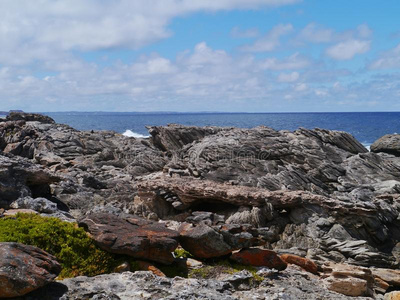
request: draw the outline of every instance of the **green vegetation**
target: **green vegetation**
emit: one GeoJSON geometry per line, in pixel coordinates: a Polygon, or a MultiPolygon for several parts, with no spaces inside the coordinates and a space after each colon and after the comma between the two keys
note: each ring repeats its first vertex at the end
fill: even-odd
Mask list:
{"type": "MultiPolygon", "coordinates": [[[[62,221],[56,218],[49,218],[31,214],[19,214],[15,217],[9,217],[0,219],[0,242],[17,242],[38,247],[55,256],[63,268],[59,278],[65,278],[83,275],[90,276],[107,273],[111,273],[118,265],[124,261],[124,257],[117,257],[98,248],[84,230],[75,224],[62,221]]],[[[131,261],[130,265],[135,265],[131,261]]]]}
{"type": "Polygon", "coordinates": [[[188,275],[189,278],[201,278],[206,279],[215,278],[219,274],[223,273],[230,274],[234,274],[243,270],[249,271],[253,276],[253,280],[261,282],[264,278],[256,274],[257,270],[255,267],[242,265],[237,263],[232,262],[226,259],[217,261],[209,265],[205,265],[204,267],[197,269],[191,270],[188,275]]]}
{"type": "MultiPolygon", "coordinates": [[[[125,262],[129,262],[131,272],[139,270],[139,266],[135,260],[126,256],[111,254],[98,248],[90,237],[86,233],[83,228],[79,228],[76,223],[65,222],[55,218],[42,217],[38,215],[30,214],[19,214],[13,217],[0,218],[0,242],[17,242],[38,247],[55,256],[57,260],[62,266],[62,270],[59,279],[79,276],[83,275],[88,276],[92,276],[114,272],[118,266],[125,262]]],[[[155,264],[161,271],[169,277],[173,277],[177,276],[189,278],[213,278],[222,273],[233,274],[242,270],[247,270],[252,273],[255,281],[261,281],[264,279],[256,274],[257,268],[246,266],[231,262],[226,259],[209,262],[201,268],[188,271],[184,258],[193,258],[191,254],[180,247],[174,251],[176,257],[182,259],[175,263],[167,266],[159,264],[155,264]]]]}
{"type": "Polygon", "coordinates": [[[189,252],[182,248],[177,248],[174,252],[175,257],[178,258],[193,258],[193,257],[189,252]]]}

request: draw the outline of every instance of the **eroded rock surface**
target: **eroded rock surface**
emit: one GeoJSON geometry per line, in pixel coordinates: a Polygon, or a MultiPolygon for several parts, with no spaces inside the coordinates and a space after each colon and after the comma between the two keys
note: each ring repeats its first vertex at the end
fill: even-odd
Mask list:
{"type": "Polygon", "coordinates": [[[15,243],[0,243],[0,298],[6,298],[22,296],[43,286],[54,280],[61,270],[61,267],[54,257],[44,251],[32,246],[15,243]]]}
{"type": "MultiPolygon", "coordinates": [[[[301,128],[295,131],[277,131],[267,127],[247,129],[173,125],[149,128],[151,139],[128,138],[114,132],[102,131],[81,132],[42,116],[17,114],[0,123],[0,209],[32,209],[42,214],[73,217],[78,218],[103,248],[115,253],[139,253],[137,257],[165,263],[173,262],[170,252],[180,243],[196,257],[205,258],[226,255],[233,251],[254,247],[283,255],[289,264],[290,274],[285,270],[250,292],[254,300],[268,292],[273,300],[298,294],[298,299],[313,299],[312,293],[300,289],[302,283],[310,292],[315,290],[311,286],[316,266],[321,270],[325,264],[337,264],[321,273],[327,286],[346,295],[355,294],[369,297],[400,289],[397,271],[400,259],[400,159],[397,152],[397,136],[384,137],[368,151],[348,133],[318,129],[311,130],[301,128]],[[145,254],[142,248],[151,245],[161,247],[162,251],[145,254]],[[294,271],[293,266],[301,266],[311,272],[294,271]],[[359,276],[350,276],[349,266],[353,266],[359,276]],[[289,285],[281,276],[287,273],[289,285]],[[166,224],[172,232],[156,222],[166,224]],[[177,232],[181,228],[181,238],[177,232]]],[[[316,291],[334,299],[348,299],[319,286],[316,291]]],[[[247,297],[246,292],[233,290],[228,297],[247,297]]]]}
{"type": "Polygon", "coordinates": [[[174,259],[171,253],[178,247],[178,233],[163,226],[163,225],[139,218],[131,217],[124,218],[116,216],[112,214],[98,213],[100,214],[92,214],[87,216],[79,222],[79,225],[84,227],[91,235],[99,247],[111,253],[124,254],[140,259],[145,259],[166,264],[172,263],[174,259]]]}

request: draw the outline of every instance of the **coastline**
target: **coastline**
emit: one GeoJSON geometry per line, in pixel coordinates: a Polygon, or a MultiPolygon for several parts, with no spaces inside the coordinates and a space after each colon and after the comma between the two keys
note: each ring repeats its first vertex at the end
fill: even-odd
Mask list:
{"type": "Polygon", "coordinates": [[[49,284],[32,292],[29,299],[42,299],[63,292],[65,297],[83,297],[85,293],[101,293],[93,290],[97,285],[111,295],[126,297],[147,289],[153,283],[155,293],[167,293],[172,297],[184,297],[182,286],[187,287],[192,295],[210,293],[212,299],[238,299],[283,293],[289,297],[347,299],[354,297],[379,297],[400,287],[399,257],[398,252],[400,226],[397,221],[399,215],[400,157],[400,139],[397,135],[387,136],[374,143],[369,151],[351,135],[345,132],[320,129],[276,130],[267,127],[239,128],[208,126],[203,127],[176,125],[148,127],[150,138],[127,137],[112,131],[80,131],[42,115],[14,113],[5,121],[0,121],[1,147],[0,208],[4,221],[20,212],[30,212],[44,218],[52,217],[73,224],[85,231],[99,250],[114,255],[126,255],[135,261],[117,266],[123,274],[107,274],[90,277],[66,279],[53,283],[54,275],[48,277],[49,284]],[[187,279],[161,277],[181,270],[187,279]],[[111,280],[124,287],[113,289],[105,285],[111,280]],[[198,291],[192,286],[193,282],[204,287],[198,291]]]}

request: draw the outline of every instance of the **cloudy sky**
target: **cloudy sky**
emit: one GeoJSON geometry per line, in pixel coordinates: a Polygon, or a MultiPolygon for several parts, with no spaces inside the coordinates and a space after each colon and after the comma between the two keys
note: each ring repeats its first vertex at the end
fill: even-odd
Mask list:
{"type": "Polygon", "coordinates": [[[309,0],[25,0],[0,0],[0,110],[21,109],[28,111],[233,111],[260,112],[313,111],[400,111],[400,0],[339,0],[331,1],[309,0]]]}

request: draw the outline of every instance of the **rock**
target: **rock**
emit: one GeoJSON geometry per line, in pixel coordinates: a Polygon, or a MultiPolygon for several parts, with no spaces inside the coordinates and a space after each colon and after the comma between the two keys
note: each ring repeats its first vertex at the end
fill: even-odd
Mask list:
{"type": "Polygon", "coordinates": [[[54,257],[43,251],[35,247],[16,243],[0,243],[0,298],[5,298],[22,296],[43,286],[54,280],[61,270],[61,267],[54,257]]]}
{"type": "Polygon", "coordinates": [[[171,253],[178,247],[178,233],[174,231],[167,229],[164,225],[139,218],[133,216],[125,218],[121,218],[111,214],[98,213],[89,215],[80,221],[78,224],[86,229],[99,247],[106,251],[113,253],[129,255],[135,258],[149,260],[166,264],[172,263],[174,259],[171,253]]]}
{"type": "Polygon", "coordinates": [[[179,277],[171,278],[158,277],[150,272],[139,271],[134,273],[127,272],[120,274],[110,274],[91,277],[80,277],[64,280],[57,283],[53,283],[24,297],[23,300],[44,300],[91,299],[163,299],[167,300],[180,299],[195,299],[228,300],[250,299],[259,300],[271,299],[316,300],[324,299],[345,300],[366,300],[371,298],[345,296],[328,290],[321,283],[319,277],[308,277],[309,273],[300,273],[289,268],[280,272],[275,272],[273,281],[266,279],[259,285],[251,286],[241,291],[241,285],[235,285],[229,282],[216,279],[209,280],[199,279],[187,279],[179,277]]]}
{"type": "Polygon", "coordinates": [[[166,276],[162,271],[152,264],[148,262],[142,261],[137,261],[138,266],[140,270],[145,271],[149,271],[153,273],[155,275],[161,277],[166,277],[166,276]]]}
{"type": "Polygon", "coordinates": [[[398,134],[389,134],[380,138],[373,143],[370,148],[372,152],[378,153],[381,152],[390,154],[398,156],[400,155],[400,135],[398,134]]]}
{"type": "Polygon", "coordinates": [[[225,129],[217,127],[206,127],[184,126],[176,124],[170,124],[167,126],[148,126],[147,128],[152,137],[152,142],[159,148],[164,151],[175,151],[181,149],[185,145],[192,143],[194,141],[199,140],[205,137],[205,136],[214,134],[225,129]]]}
{"type": "Polygon", "coordinates": [[[57,204],[48,200],[49,199],[42,198],[38,198],[34,199],[31,197],[23,197],[25,198],[20,198],[10,204],[10,207],[16,209],[30,209],[40,213],[49,213],[47,214],[55,213],[57,210],[57,204]]]}
{"type": "Polygon", "coordinates": [[[384,295],[384,300],[399,300],[400,298],[400,292],[398,291],[393,291],[395,292],[391,292],[384,295]]]}
{"type": "Polygon", "coordinates": [[[287,265],[274,251],[264,249],[252,248],[247,249],[243,249],[238,252],[233,253],[230,258],[232,260],[239,263],[244,265],[248,265],[260,267],[264,267],[273,268],[279,270],[284,270],[287,265]]]}
{"type": "Polygon", "coordinates": [[[187,258],[186,261],[186,265],[188,269],[197,269],[202,267],[203,265],[203,263],[202,262],[191,258],[187,258]]]}
{"type": "Polygon", "coordinates": [[[39,114],[28,113],[14,112],[10,112],[7,116],[7,118],[6,119],[10,121],[21,121],[19,120],[28,121],[37,121],[41,123],[50,124],[54,124],[55,122],[53,119],[47,116],[39,114]]]}
{"type": "Polygon", "coordinates": [[[366,296],[368,293],[367,281],[359,278],[329,278],[325,280],[325,282],[329,290],[331,290],[341,294],[354,297],[359,296],[366,296]]]}
{"type": "Polygon", "coordinates": [[[203,224],[193,227],[188,224],[183,224],[179,230],[180,238],[179,236],[179,241],[182,247],[183,248],[195,257],[203,259],[206,258],[218,257],[226,255],[231,253],[233,249],[224,241],[224,237],[212,228],[208,226],[203,224]]]}
{"type": "Polygon", "coordinates": [[[279,256],[282,260],[288,264],[294,264],[299,266],[305,270],[309,272],[314,274],[318,274],[318,266],[312,261],[306,258],[290,254],[283,254],[279,256]]]}
{"type": "Polygon", "coordinates": [[[375,278],[375,279],[378,278],[382,280],[388,284],[393,288],[397,288],[396,289],[400,288],[400,270],[389,269],[377,268],[371,268],[372,274],[375,278]]]}
{"type": "Polygon", "coordinates": [[[324,278],[323,282],[326,284],[327,288],[333,291],[349,296],[372,296],[375,282],[371,271],[367,268],[342,264],[338,264],[330,263],[323,266],[322,267],[324,273],[322,277],[324,278]]]}
{"type": "Polygon", "coordinates": [[[3,216],[14,216],[18,214],[39,214],[35,211],[30,209],[8,209],[10,210],[6,210],[3,212],[3,216]]]}
{"type": "Polygon", "coordinates": [[[8,208],[11,203],[17,199],[32,196],[48,196],[47,192],[50,184],[60,181],[60,177],[39,166],[36,165],[24,158],[5,155],[0,154],[0,207],[4,208],[8,208]]]}

